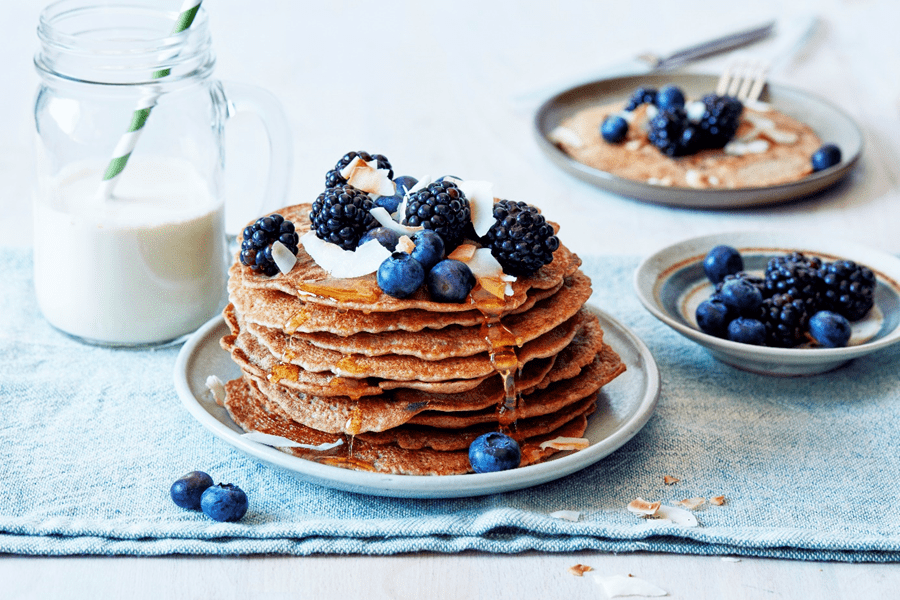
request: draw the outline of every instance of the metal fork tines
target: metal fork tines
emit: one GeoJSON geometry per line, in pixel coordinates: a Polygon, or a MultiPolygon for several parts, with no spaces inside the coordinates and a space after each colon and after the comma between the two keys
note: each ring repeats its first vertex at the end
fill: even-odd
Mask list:
{"type": "Polygon", "coordinates": [[[760,60],[738,60],[730,64],[723,73],[719,80],[716,91],[717,95],[726,95],[735,97],[743,102],[755,101],[759,99],[764,87],[770,64],[760,60]]]}

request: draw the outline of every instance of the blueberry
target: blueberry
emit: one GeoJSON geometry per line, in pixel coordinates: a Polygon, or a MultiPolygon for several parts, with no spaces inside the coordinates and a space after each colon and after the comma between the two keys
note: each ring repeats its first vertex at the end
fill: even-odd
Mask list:
{"type": "Polygon", "coordinates": [[[678,108],[685,107],[685,97],[681,89],[674,85],[667,85],[659,90],[657,94],[655,104],[660,111],[670,108],[680,107],[678,108]]]}
{"type": "Polygon", "coordinates": [[[722,302],[710,299],[707,299],[698,306],[695,313],[697,323],[701,330],[706,333],[720,337],[725,337],[728,325],[733,315],[730,309],[722,302]]]}
{"type": "Polygon", "coordinates": [[[463,262],[451,259],[446,259],[437,263],[427,274],[426,283],[431,299],[436,302],[453,303],[460,303],[464,301],[475,284],[476,280],[470,268],[463,262]]]}
{"type": "Polygon", "coordinates": [[[246,494],[238,487],[231,484],[217,484],[206,489],[203,493],[201,499],[201,507],[204,514],[213,519],[221,522],[225,521],[232,522],[240,520],[245,514],[248,508],[248,500],[246,494]]]}
{"type": "Polygon", "coordinates": [[[428,229],[415,233],[411,239],[415,244],[415,248],[410,255],[422,264],[423,268],[428,271],[444,257],[444,242],[440,235],[428,229]]]}
{"type": "Polygon", "coordinates": [[[764,345],[766,338],[766,329],[764,324],[759,320],[743,317],[738,317],[729,323],[727,336],[729,340],[741,343],[757,345],[764,345]]]}
{"type": "Polygon", "coordinates": [[[213,485],[213,480],[207,473],[200,471],[193,471],[182,476],[173,483],[170,489],[170,495],[174,503],[182,508],[193,510],[201,510],[201,496],[206,489],[213,485]]]}
{"type": "Polygon", "coordinates": [[[425,277],[425,272],[421,264],[410,255],[403,252],[395,252],[381,264],[377,272],[377,281],[380,288],[389,295],[398,298],[404,298],[415,292],[423,284],[425,277]]]}
{"type": "Polygon", "coordinates": [[[416,178],[409,176],[399,176],[393,180],[395,184],[397,194],[403,195],[413,188],[418,182],[416,178]]]}
{"type": "Polygon", "coordinates": [[[820,346],[831,348],[845,347],[849,341],[851,334],[851,326],[849,321],[843,316],[834,312],[824,310],[816,313],[809,319],[809,333],[820,346]]]}
{"type": "Polygon", "coordinates": [[[758,310],[761,305],[763,300],[761,290],[745,279],[736,278],[726,281],[723,285],[720,293],[723,303],[740,313],[745,314],[758,310]]]}
{"type": "Polygon", "coordinates": [[[381,196],[374,200],[374,205],[377,207],[384,207],[388,213],[392,214],[396,212],[403,198],[402,194],[399,192],[391,196],[381,196]]]}
{"type": "Polygon", "coordinates": [[[813,153],[811,159],[812,167],[814,172],[820,171],[839,164],[841,160],[841,152],[837,145],[831,144],[825,144],[813,153]]]}
{"type": "Polygon", "coordinates": [[[385,227],[377,227],[367,231],[360,239],[358,246],[362,246],[365,243],[372,240],[377,240],[383,247],[392,252],[394,251],[401,236],[397,232],[385,227]]]}
{"type": "Polygon", "coordinates": [[[521,459],[521,451],[517,442],[508,436],[498,432],[491,432],[478,437],[469,445],[469,460],[473,470],[477,473],[486,473],[507,470],[519,466],[521,459]]]}
{"type": "Polygon", "coordinates": [[[613,143],[618,143],[624,140],[628,131],[628,122],[622,117],[618,115],[610,115],[602,123],[600,129],[601,135],[606,142],[613,143]]]}
{"type": "Polygon", "coordinates": [[[728,275],[737,273],[743,270],[743,260],[740,254],[735,248],[725,245],[719,245],[710,250],[703,260],[703,268],[706,275],[711,282],[715,284],[721,282],[728,275]]]}

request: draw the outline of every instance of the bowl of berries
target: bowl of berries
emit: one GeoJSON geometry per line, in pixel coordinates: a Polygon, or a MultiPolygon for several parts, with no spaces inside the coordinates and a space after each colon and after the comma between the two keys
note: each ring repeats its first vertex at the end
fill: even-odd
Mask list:
{"type": "Polygon", "coordinates": [[[645,259],[635,272],[634,285],[640,301],[651,314],[683,336],[702,345],[714,358],[741,369],[771,375],[809,375],[830,371],[855,358],[866,355],[900,341],[900,258],[852,242],[780,232],[737,232],[693,238],[662,249],[645,259]]]}

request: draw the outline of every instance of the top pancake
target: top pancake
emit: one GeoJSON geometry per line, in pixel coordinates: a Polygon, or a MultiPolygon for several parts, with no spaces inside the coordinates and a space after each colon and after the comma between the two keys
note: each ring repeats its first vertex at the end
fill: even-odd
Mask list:
{"type": "MultiPolygon", "coordinates": [[[[381,292],[374,273],[356,278],[333,278],[317,264],[301,245],[297,255],[297,263],[289,273],[267,277],[235,261],[235,269],[240,276],[242,287],[249,289],[278,290],[312,304],[323,304],[343,309],[382,313],[413,309],[442,313],[453,312],[465,312],[479,307],[479,303],[443,303],[431,301],[423,287],[408,298],[398,299],[381,292]]],[[[486,312],[499,311],[503,315],[516,309],[528,300],[528,292],[532,289],[550,289],[558,287],[567,275],[571,274],[578,265],[579,259],[561,244],[553,255],[553,261],[529,277],[519,278],[511,284],[514,293],[501,301],[485,303],[486,312]]],[[[297,233],[302,236],[310,227],[308,216],[311,204],[299,204],[280,209],[279,214],[294,223],[297,233]]]]}

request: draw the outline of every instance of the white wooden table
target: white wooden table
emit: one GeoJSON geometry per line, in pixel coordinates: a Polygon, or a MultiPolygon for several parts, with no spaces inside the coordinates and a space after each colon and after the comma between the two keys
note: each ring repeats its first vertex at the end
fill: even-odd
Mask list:
{"type": "MultiPolygon", "coordinates": [[[[900,38],[900,5],[894,0],[795,2],[760,0],[736,8],[722,1],[621,3],[516,1],[439,3],[385,0],[376,3],[207,0],[220,78],[264,86],[281,99],[290,117],[295,146],[291,201],[310,201],[321,191],[325,171],[346,151],[362,149],[387,155],[397,170],[407,174],[450,174],[493,181],[500,196],[534,203],[562,226],[561,237],[577,253],[642,255],[683,238],[726,230],[775,227],[854,239],[891,253],[900,253],[900,38]],[[857,119],[866,139],[863,160],[847,182],[814,198],[795,203],[738,211],[704,211],[666,208],[608,195],[559,171],[542,156],[532,138],[530,110],[513,100],[520,93],[563,78],[575,81],[594,70],[646,50],[665,50],[776,16],[783,26],[811,13],[821,18],[819,27],[803,50],[776,68],[771,78],[829,99],[857,119]]],[[[900,566],[751,559],[728,563],[717,557],[599,553],[492,555],[471,552],[457,555],[418,554],[384,557],[108,558],[102,557],[47,558],[7,556],[0,558],[1,598],[98,597],[169,598],[338,598],[361,590],[366,598],[604,598],[603,590],[592,580],[569,575],[567,567],[581,562],[604,574],[629,573],[651,581],[675,598],[890,598],[900,589],[900,566]]],[[[32,100],[37,79],[30,61],[38,43],[34,31],[43,0],[23,0],[2,5],[0,47],[5,79],[0,112],[0,244],[31,245],[32,100]]],[[[232,229],[254,216],[262,166],[256,158],[266,150],[253,122],[237,121],[229,135],[230,164],[252,163],[229,176],[232,229]]],[[[741,52],[749,56],[772,54],[778,47],[778,37],[741,52]]],[[[691,68],[717,73],[727,60],[715,57],[691,68]]]]}

